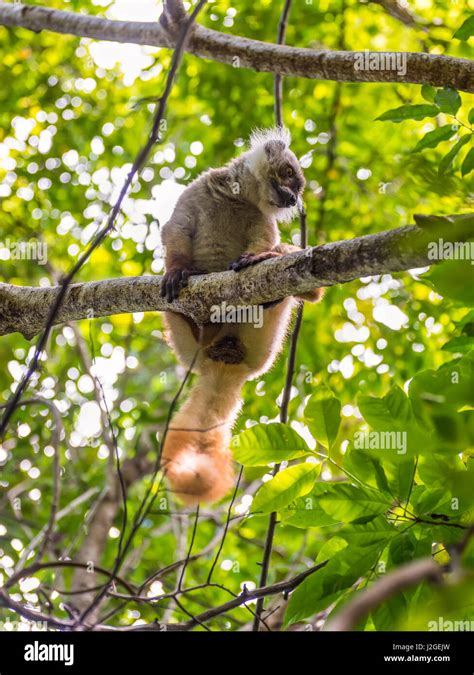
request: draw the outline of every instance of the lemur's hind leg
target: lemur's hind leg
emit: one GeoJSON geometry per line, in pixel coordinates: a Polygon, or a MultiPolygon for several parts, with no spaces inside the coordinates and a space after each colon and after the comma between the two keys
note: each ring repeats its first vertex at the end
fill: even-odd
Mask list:
{"type": "MultiPolygon", "coordinates": [[[[228,327],[222,324],[210,322],[199,326],[190,318],[178,313],[168,312],[164,312],[164,318],[167,339],[174,349],[183,365],[188,368],[193,360],[197,351],[201,348],[201,352],[195,360],[195,366],[194,370],[198,370],[197,366],[201,364],[206,355],[206,349],[215,342],[225,337],[228,327]]],[[[240,361],[231,360],[232,364],[240,361]]]]}
{"type": "Polygon", "coordinates": [[[194,370],[199,371],[207,359],[226,364],[239,364],[243,362],[246,354],[246,348],[238,336],[239,327],[235,324],[231,325],[210,322],[199,327],[189,318],[177,313],[165,312],[165,324],[167,328],[167,339],[172,345],[183,365],[189,368],[194,359],[194,370]]]}
{"type": "Polygon", "coordinates": [[[249,378],[253,379],[264,373],[271,367],[282,347],[291,318],[292,309],[295,303],[292,297],[283,299],[276,305],[263,311],[263,320],[259,326],[252,323],[243,323],[238,325],[238,337],[246,351],[244,362],[249,369],[249,378]]]}

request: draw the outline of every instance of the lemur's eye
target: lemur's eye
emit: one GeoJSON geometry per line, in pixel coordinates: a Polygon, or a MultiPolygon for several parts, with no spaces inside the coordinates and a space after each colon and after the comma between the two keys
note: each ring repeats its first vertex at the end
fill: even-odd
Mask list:
{"type": "Polygon", "coordinates": [[[286,174],[288,178],[290,178],[292,177],[294,173],[293,169],[289,166],[288,166],[286,170],[286,174]]]}

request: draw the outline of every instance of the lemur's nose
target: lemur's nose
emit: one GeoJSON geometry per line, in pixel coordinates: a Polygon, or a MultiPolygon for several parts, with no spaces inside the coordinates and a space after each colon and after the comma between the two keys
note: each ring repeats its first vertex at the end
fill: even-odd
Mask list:
{"type": "Polygon", "coordinates": [[[294,194],[290,193],[287,200],[288,202],[288,206],[295,206],[297,202],[297,200],[294,194]]]}

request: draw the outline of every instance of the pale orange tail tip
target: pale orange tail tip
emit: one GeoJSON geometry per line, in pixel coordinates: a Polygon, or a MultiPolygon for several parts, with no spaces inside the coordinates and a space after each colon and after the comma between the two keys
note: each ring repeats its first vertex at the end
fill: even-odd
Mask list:
{"type": "Polygon", "coordinates": [[[234,478],[231,453],[229,448],[230,432],[227,428],[217,428],[206,431],[169,430],[166,437],[162,455],[162,467],[173,491],[186,505],[196,505],[201,502],[214,502],[219,500],[227,494],[233,486],[234,478]]]}

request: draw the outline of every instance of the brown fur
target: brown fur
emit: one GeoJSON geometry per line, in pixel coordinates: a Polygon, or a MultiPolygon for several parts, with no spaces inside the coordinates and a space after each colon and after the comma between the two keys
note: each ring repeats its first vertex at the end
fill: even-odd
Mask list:
{"type": "MultiPolygon", "coordinates": [[[[192,273],[222,271],[230,267],[237,271],[249,265],[296,250],[295,246],[280,244],[277,221],[292,219],[304,186],[304,177],[297,159],[288,147],[289,137],[284,130],[271,130],[252,135],[250,150],[220,169],[211,169],[194,181],[181,196],[170,219],[163,229],[162,238],[166,248],[166,272],[162,285],[162,294],[171,300],[177,296],[192,273]]],[[[209,324],[199,328],[180,314],[166,312],[167,338],[183,365],[189,369],[194,360],[194,370],[199,376],[188,398],[172,421],[163,449],[163,467],[173,490],[185,503],[214,502],[226,495],[233,483],[232,459],[229,448],[231,429],[239,410],[241,389],[246,380],[258,377],[270,368],[282,346],[289,325],[294,299],[286,298],[264,310],[263,326],[258,328],[248,323],[209,324]]],[[[316,302],[321,296],[320,288],[306,294],[301,298],[316,302]]]]}

